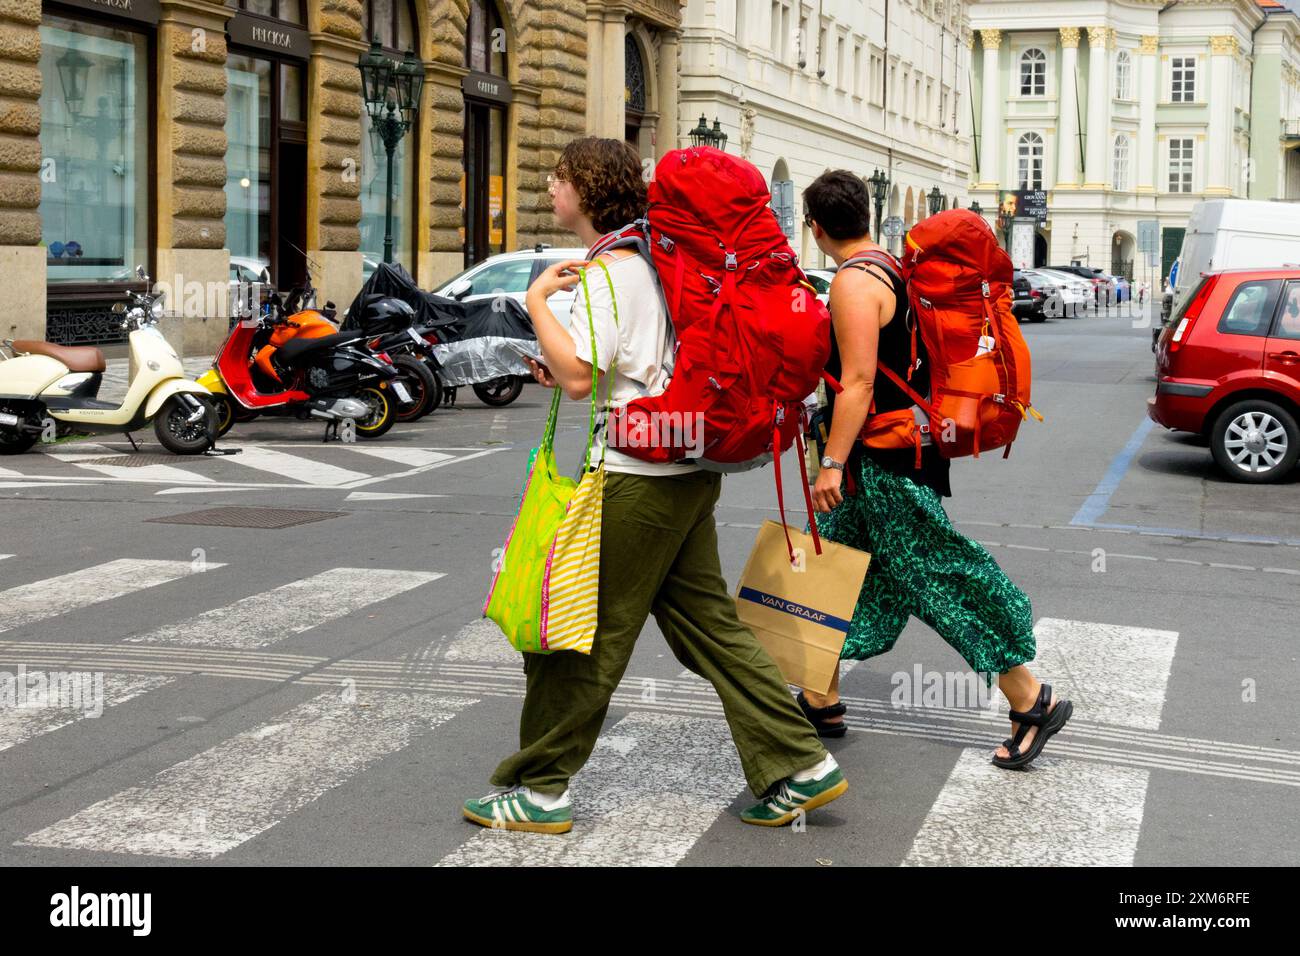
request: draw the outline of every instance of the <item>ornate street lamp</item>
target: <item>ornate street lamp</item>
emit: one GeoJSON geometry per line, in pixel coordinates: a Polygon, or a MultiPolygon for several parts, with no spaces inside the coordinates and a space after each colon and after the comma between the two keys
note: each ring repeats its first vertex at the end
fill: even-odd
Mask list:
{"type": "Polygon", "coordinates": [[[393,236],[393,171],[395,150],[406,133],[416,121],[425,77],[424,67],[409,49],[400,63],[383,54],[379,38],[374,37],[368,51],[359,57],[358,66],[362,79],[362,93],[371,122],[373,134],[377,134],[383,142],[387,157],[385,232],[383,262],[392,264],[393,236]]]}
{"type": "Polygon", "coordinates": [[[726,145],[728,138],[727,134],[722,131],[720,120],[716,117],[710,134],[711,144],[716,148],[725,151],[726,145]]]}
{"type": "Polygon", "coordinates": [[[884,172],[877,168],[867,180],[870,187],[875,209],[876,219],[875,241],[879,244],[881,233],[883,210],[890,185],[890,181],[884,172]]]}
{"type": "Polygon", "coordinates": [[[711,145],[712,134],[707,124],[707,119],[702,112],[698,125],[688,133],[693,147],[698,147],[711,145]]]}
{"type": "Polygon", "coordinates": [[[928,195],[928,205],[930,216],[939,213],[942,202],[942,194],[936,184],[932,189],[928,195]]]}
{"type": "Polygon", "coordinates": [[[983,213],[982,209],[978,202],[979,201],[972,201],[969,209],[974,213],[982,217],[983,213]]]}

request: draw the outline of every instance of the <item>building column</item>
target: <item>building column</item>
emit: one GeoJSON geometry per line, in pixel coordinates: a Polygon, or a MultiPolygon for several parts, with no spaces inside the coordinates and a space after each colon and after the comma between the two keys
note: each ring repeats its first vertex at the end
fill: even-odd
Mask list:
{"type": "Polygon", "coordinates": [[[1209,98],[1219,101],[1216,108],[1211,108],[1208,145],[1207,177],[1204,192],[1209,195],[1228,196],[1234,194],[1229,158],[1232,154],[1233,134],[1233,60],[1238,48],[1237,38],[1231,34],[1210,37],[1211,52],[1209,98]]]}
{"type": "Polygon", "coordinates": [[[999,146],[1005,135],[1002,112],[1005,95],[1001,80],[1000,65],[1001,31],[996,29],[979,30],[983,49],[982,113],[981,119],[980,181],[979,189],[999,189],[1003,178],[999,146]]]}
{"type": "Polygon", "coordinates": [[[1139,101],[1139,131],[1135,148],[1137,159],[1137,182],[1136,191],[1140,193],[1156,193],[1156,162],[1155,113],[1157,96],[1153,94],[1158,88],[1157,56],[1158,35],[1141,36],[1139,68],[1139,90],[1146,91],[1139,101]]]}
{"type": "Polygon", "coordinates": [[[658,75],[657,80],[659,117],[657,123],[655,156],[656,160],[669,151],[678,147],[680,124],[678,113],[679,106],[678,79],[680,32],[673,30],[663,30],[659,32],[660,41],[657,66],[658,75]]]}
{"type": "Polygon", "coordinates": [[[602,128],[602,105],[600,85],[594,80],[598,76],[597,67],[602,61],[602,55],[604,31],[604,6],[597,0],[589,0],[586,14],[587,36],[587,61],[586,108],[587,114],[586,131],[588,135],[597,135],[602,128]]]}
{"type": "Polygon", "coordinates": [[[1059,31],[1062,60],[1061,87],[1058,110],[1057,174],[1055,188],[1074,188],[1078,185],[1077,167],[1078,143],[1077,50],[1080,34],[1079,27],[1062,27],[1059,31]]]}
{"type": "Polygon", "coordinates": [[[1112,31],[1104,27],[1088,27],[1088,36],[1090,50],[1088,88],[1088,110],[1085,183],[1083,188],[1104,189],[1108,178],[1108,171],[1106,167],[1109,120],[1109,75],[1107,49],[1112,31]]]}
{"type": "Polygon", "coordinates": [[[625,103],[626,77],[625,44],[626,23],[629,10],[621,7],[605,8],[604,15],[601,54],[600,60],[588,74],[588,83],[595,79],[599,86],[600,107],[599,122],[594,135],[623,140],[625,131],[625,103]]]}

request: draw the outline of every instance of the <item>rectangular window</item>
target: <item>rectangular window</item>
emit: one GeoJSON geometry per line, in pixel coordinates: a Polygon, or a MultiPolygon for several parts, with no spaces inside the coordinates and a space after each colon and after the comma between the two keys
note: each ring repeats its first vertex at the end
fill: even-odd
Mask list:
{"type": "Polygon", "coordinates": [[[42,186],[39,206],[49,283],[129,280],[136,265],[148,263],[149,183],[148,136],[149,120],[148,80],[150,73],[147,38],[141,33],[46,15],[40,28],[42,186]]]}
{"type": "Polygon", "coordinates": [[[845,53],[845,41],[843,37],[837,38],[837,48],[835,64],[837,74],[836,85],[841,89],[847,89],[848,85],[846,81],[846,71],[848,62],[845,53]]]}
{"type": "Polygon", "coordinates": [[[855,43],[853,63],[853,86],[852,91],[855,96],[861,96],[863,91],[863,72],[862,47],[860,43],[855,43]]]}
{"type": "Polygon", "coordinates": [[[1172,57],[1171,62],[1171,102],[1195,102],[1196,62],[1195,57],[1172,57]]]}
{"type": "Polygon", "coordinates": [[[1268,336],[1282,283],[1280,279],[1243,282],[1237,287],[1222,314],[1216,330],[1223,334],[1247,335],[1261,337],[1268,336]]]}
{"type": "Polygon", "coordinates": [[[1190,137],[1169,139],[1169,193],[1192,193],[1193,159],[1194,140],[1190,137]]]}
{"type": "Polygon", "coordinates": [[[782,55],[782,4],[774,1],[771,5],[770,49],[774,57],[780,59],[782,55]]]}

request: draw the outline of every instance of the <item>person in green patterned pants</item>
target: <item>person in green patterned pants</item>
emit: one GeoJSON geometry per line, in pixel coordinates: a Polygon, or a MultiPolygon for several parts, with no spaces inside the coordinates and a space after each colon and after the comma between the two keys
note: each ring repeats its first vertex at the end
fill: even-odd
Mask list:
{"type": "MultiPolygon", "coordinates": [[[[986,549],[955,531],[943,508],[941,496],[950,494],[948,463],[933,443],[918,450],[866,447],[858,440],[870,416],[913,408],[913,399],[881,372],[881,365],[908,376],[913,390],[925,396],[929,389],[929,358],[920,337],[909,334],[908,293],[897,261],[869,238],[870,199],[861,178],[844,169],[825,172],[805,190],[806,223],[822,251],[840,267],[831,285],[832,343],[826,371],[840,382],[842,392],[828,394],[829,431],[823,438],[824,455],[813,493],[818,530],[829,539],[873,554],[848,631],[841,658],[862,660],[891,650],[912,615],[928,623],[978,674],[995,675],[1010,705],[1012,735],[994,752],[993,763],[1008,769],[1026,768],[1073,713],[1071,701],[1059,701],[1025,666],[1036,654],[1031,601],[1004,573],[986,549]]],[[[821,735],[834,738],[846,732],[837,676],[827,695],[801,692],[798,703],[821,735]]]]}

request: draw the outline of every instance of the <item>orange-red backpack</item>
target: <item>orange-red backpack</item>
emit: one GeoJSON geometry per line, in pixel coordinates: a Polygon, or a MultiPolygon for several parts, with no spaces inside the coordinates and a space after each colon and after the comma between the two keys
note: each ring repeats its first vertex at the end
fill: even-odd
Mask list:
{"type": "Polygon", "coordinates": [[[1006,458],[1022,421],[1030,415],[1043,420],[1030,402],[1031,364],[1029,351],[1011,308],[1012,264],[982,217],[960,208],[932,215],[909,231],[900,273],[898,259],[873,251],[849,258],[841,268],[872,264],[901,277],[906,284],[910,308],[908,322],[912,338],[912,361],[904,376],[882,364],[879,369],[917,404],[915,408],[870,415],[862,431],[863,444],[879,448],[915,448],[918,468],[927,433],[945,459],[968,456],[1003,447],[1006,458]],[[916,365],[918,331],[929,355],[930,396],[922,397],[908,384],[916,365]]]}

